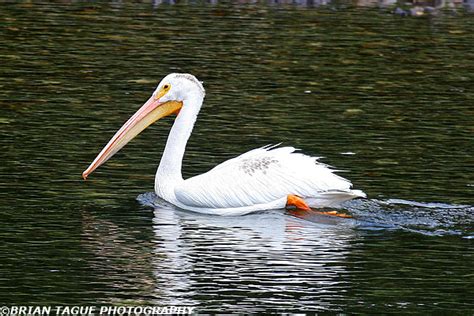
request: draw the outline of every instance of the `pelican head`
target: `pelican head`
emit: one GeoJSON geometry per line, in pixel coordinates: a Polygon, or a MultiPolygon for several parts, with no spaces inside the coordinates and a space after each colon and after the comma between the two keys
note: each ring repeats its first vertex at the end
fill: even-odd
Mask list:
{"type": "Polygon", "coordinates": [[[193,96],[193,93],[197,93],[204,97],[205,91],[200,81],[198,81],[196,77],[190,74],[172,73],[163,78],[157,87],[153,95],[156,99],[160,99],[160,102],[167,102],[171,101],[182,102],[188,98],[193,96]]]}
{"type": "MultiPolygon", "coordinates": [[[[202,84],[193,75],[189,74],[172,73],[163,78],[152,95],[144,105],[120,128],[86,170],[81,174],[85,180],[92,172],[109,159],[135,137],[150,125],[161,118],[174,114],[178,114],[188,98],[195,97],[203,98],[205,93],[202,84]]],[[[190,103],[191,106],[196,103],[190,103]]]]}

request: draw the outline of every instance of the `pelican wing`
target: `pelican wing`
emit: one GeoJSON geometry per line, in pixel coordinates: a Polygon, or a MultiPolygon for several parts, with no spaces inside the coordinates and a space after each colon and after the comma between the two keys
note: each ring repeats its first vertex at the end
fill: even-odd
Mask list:
{"type": "Polygon", "coordinates": [[[260,204],[266,204],[283,198],[290,194],[294,194],[305,198],[318,200],[321,196],[328,195],[333,197],[339,195],[352,196],[344,200],[358,196],[358,192],[350,190],[352,184],[347,180],[337,175],[326,165],[318,162],[316,157],[312,157],[299,153],[292,147],[265,147],[252,150],[237,157],[226,161],[205,173],[186,180],[175,188],[176,198],[182,203],[191,207],[212,208],[235,208],[260,204]]]}

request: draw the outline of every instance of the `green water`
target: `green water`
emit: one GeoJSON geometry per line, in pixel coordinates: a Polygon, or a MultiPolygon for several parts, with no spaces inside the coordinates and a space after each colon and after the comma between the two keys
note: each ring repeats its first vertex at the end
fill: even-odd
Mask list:
{"type": "Polygon", "coordinates": [[[313,7],[261,4],[147,4],[110,2],[58,4],[17,2],[0,4],[0,127],[1,131],[0,186],[0,304],[32,304],[176,304],[195,306],[199,312],[292,311],[341,311],[349,313],[434,312],[469,314],[474,310],[473,244],[474,228],[474,18],[469,12],[441,10],[418,18],[396,16],[387,9],[354,7],[342,4],[313,7]],[[296,217],[279,210],[232,218],[206,216],[184,212],[156,202],[148,195],[136,201],[138,194],[153,191],[154,175],[173,119],[152,126],[84,182],[80,175],[116,130],[150,96],[159,80],[170,72],[191,72],[203,81],[208,94],[186,152],[183,171],[186,177],[205,172],[217,164],[250,149],[272,143],[291,145],[345,171],[341,174],[367,193],[370,199],[347,204],[356,220],[338,221],[296,217]]]}

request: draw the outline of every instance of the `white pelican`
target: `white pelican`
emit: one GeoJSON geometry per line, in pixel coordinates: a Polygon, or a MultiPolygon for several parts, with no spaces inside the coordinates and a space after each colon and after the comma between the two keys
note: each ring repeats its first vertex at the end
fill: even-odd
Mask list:
{"type": "Polygon", "coordinates": [[[187,74],[172,73],[163,78],[150,98],[116,133],[82,175],[84,179],[97,168],[105,162],[148,126],[159,119],[172,114],[178,114],[171,129],[155,178],[155,192],[159,197],[180,208],[196,212],[220,215],[241,215],[257,211],[290,207],[310,211],[310,207],[322,207],[335,206],[343,201],[366,196],[361,190],[351,190],[352,184],[347,180],[337,175],[326,165],[318,162],[316,157],[312,157],[296,152],[294,147],[264,147],[252,150],[220,164],[206,173],[184,180],[181,171],[186,146],[204,99],[205,91],[201,83],[193,75],[187,74]]]}

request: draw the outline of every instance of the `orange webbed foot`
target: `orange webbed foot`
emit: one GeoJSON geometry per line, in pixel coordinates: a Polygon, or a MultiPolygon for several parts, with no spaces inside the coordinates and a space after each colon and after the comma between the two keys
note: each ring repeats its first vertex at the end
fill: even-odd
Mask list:
{"type": "Polygon", "coordinates": [[[307,203],[301,197],[294,195],[288,195],[287,198],[287,202],[286,207],[289,208],[294,208],[307,211],[311,211],[311,209],[307,203]]]}
{"type": "Polygon", "coordinates": [[[296,195],[288,195],[287,197],[287,201],[286,208],[289,209],[296,209],[296,211],[303,211],[312,212],[320,214],[329,216],[333,216],[343,218],[352,218],[352,216],[344,213],[340,213],[336,211],[318,211],[311,209],[304,199],[296,195]]]}
{"type": "Polygon", "coordinates": [[[341,213],[336,212],[338,211],[317,211],[318,213],[326,215],[339,217],[344,218],[352,218],[352,216],[347,214],[341,213]]]}

